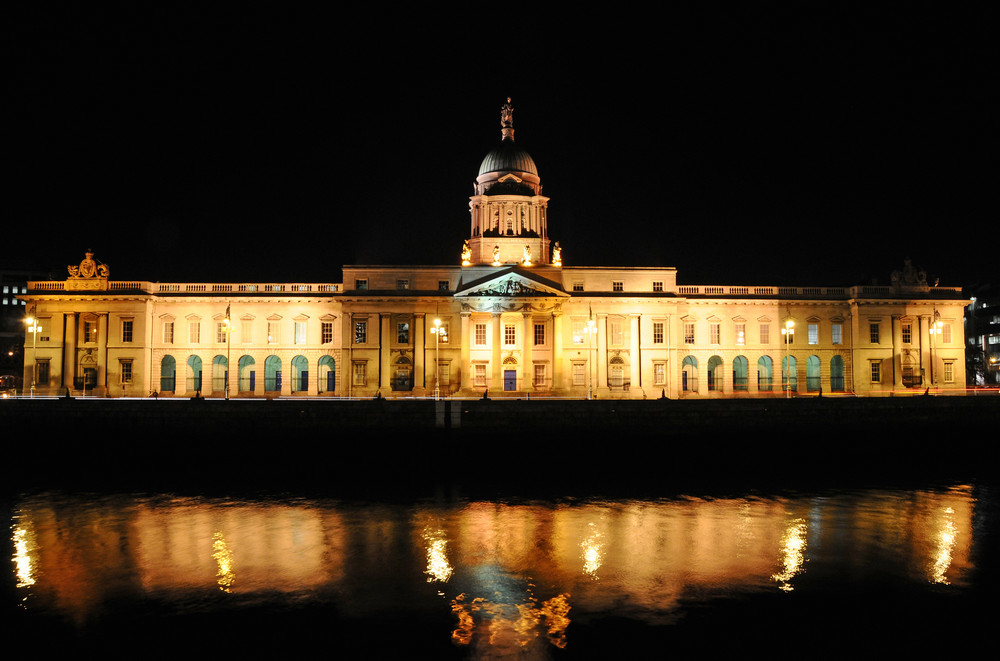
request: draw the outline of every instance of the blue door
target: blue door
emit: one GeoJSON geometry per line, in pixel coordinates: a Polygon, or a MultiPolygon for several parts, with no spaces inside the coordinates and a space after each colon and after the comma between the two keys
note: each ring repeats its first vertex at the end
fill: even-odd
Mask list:
{"type": "Polygon", "coordinates": [[[305,370],[300,373],[300,379],[299,390],[304,391],[308,391],[308,372],[309,371],[305,370]]]}
{"type": "Polygon", "coordinates": [[[249,392],[255,392],[255,371],[251,370],[249,373],[249,392]]]}
{"type": "Polygon", "coordinates": [[[504,391],[516,391],[516,370],[504,370],[504,391]]]}
{"type": "Polygon", "coordinates": [[[327,391],[331,392],[335,390],[335,374],[332,370],[327,373],[327,391]]]}

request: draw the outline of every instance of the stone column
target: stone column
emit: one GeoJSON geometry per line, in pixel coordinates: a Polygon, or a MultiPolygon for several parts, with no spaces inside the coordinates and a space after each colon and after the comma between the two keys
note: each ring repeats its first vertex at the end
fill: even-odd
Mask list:
{"type": "Polygon", "coordinates": [[[491,368],[492,376],[489,391],[496,392],[503,390],[503,379],[501,361],[501,317],[499,311],[492,313],[492,339],[491,368]]]}
{"type": "Polygon", "coordinates": [[[552,383],[553,389],[562,389],[566,387],[565,378],[563,371],[563,322],[563,315],[559,312],[554,312],[552,316],[553,320],[553,343],[552,362],[553,368],[552,383]]]}
{"type": "Polygon", "coordinates": [[[533,376],[534,372],[532,358],[533,336],[533,318],[529,312],[522,312],[522,316],[524,328],[524,335],[522,355],[523,357],[523,366],[522,370],[523,380],[523,391],[530,392],[534,391],[533,380],[533,376]]]}
{"type": "Polygon", "coordinates": [[[78,318],[76,313],[72,312],[66,312],[64,322],[63,376],[63,385],[69,390],[73,390],[76,371],[76,360],[78,329],[78,318]]]}
{"type": "Polygon", "coordinates": [[[607,389],[607,337],[608,329],[607,313],[597,313],[597,325],[598,331],[596,360],[597,360],[597,383],[594,388],[607,389]]]}
{"type": "Polygon", "coordinates": [[[414,396],[423,396],[426,391],[426,370],[425,349],[426,327],[426,313],[415,313],[414,319],[414,396]]]}
{"type": "Polygon", "coordinates": [[[390,348],[391,332],[390,328],[391,324],[391,314],[383,312],[379,316],[380,325],[379,348],[379,388],[384,396],[391,394],[391,381],[390,348]]]}
{"type": "Polygon", "coordinates": [[[107,377],[108,368],[107,364],[108,352],[107,340],[108,338],[108,313],[98,313],[97,372],[97,386],[103,389],[101,394],[107,394],[108,390],[107,377]]]}
{"type": "Polygon", "coordinates": [[[462,391],[469,391],[471,388],[471,365],[470,358],[471,344],[473,340],[470,330],[471,315],[471,311],[461,311],[461,361],[460,365],[461,379],[460,386],[462,391]]]}
{"type": "Polygon", "coordinates": [[[640,324],[640,314],[630,314],[630,389],[641,389],[642,385],[641,378],[641,363],[639,334],[640,324]]]}

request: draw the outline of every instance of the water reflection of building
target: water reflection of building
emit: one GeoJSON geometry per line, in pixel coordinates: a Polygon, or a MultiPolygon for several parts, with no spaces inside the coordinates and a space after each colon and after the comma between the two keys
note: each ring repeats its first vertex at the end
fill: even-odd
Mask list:
{"type": "Polygon", "coordinates": [[[925,274],[907,263],[885,286],[782,287],[741,285],[678,286],[676,268],[577,267],[548,232],[548,203],[534,159],[514,141],[513,112],[508,100],[501,114],[501,142],[482,159],[470,201],[470,232],[463,246],[456,246],[454,266],[345,266],[341,283],[170,283],[109,280],[107,268],[90,254],[64,281],[33,281],[21,299],[36,311],[43,329],[25,367],[35,369],[44,391],[86,390],[115,395],[210,395],[257,396],[407,396],[433,393],[439,385],[444,394],[560,394],[572,396],[631,397],[774,396],[785,388],[800,394],[842,392],[878,394],[915,388],[965,388],[962,290],[928,284],[925,274]]]}
{"type": "Polygon", "coordinates": [[[113,599],[158,600],[201,608],[266,598],[293,601],[328,599],[353,616],[376,618],[387,611],[418,610],[452,614],[453,629],[439,633],[461,644],[572,644],[572,618],[612,613],[650,623],[670,622],[685,597],[798,589],[803,574],[849,570],[854,576],[877,575],[882,586],[888,576],[907,583],[961,585],[970,566],[975,499],[968,488],[946,492],[874,492],[823,499],[724,499],[657,502],[635,501],[565,505],[515,505],[479,501],[458,507],[366,508],[306,501],[292,504],[223,503],[190,499],[159,501],[120,497],[94,501],[39,497],[20,503],[12,529],[17,587],[26,609],[56,610],[83,622],[113,599]]]}

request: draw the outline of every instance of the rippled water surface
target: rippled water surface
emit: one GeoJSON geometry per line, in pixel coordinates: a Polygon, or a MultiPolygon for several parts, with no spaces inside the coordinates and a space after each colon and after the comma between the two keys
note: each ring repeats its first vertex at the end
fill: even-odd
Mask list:
{"type": "Polygon", "coordinates": [[[778,496],[685,497],[651,500],[442,501],[401,504],[282,497],[227,499],[168,495],[76,495],[45,493],[21,496],[10,504],[10,615],[16,644],[28,655],[58,645],[98,648],[113,656],[144,658],[181,653],[272,655],[321,649],[323,656],[349,658],[664,658],[722,649],[768,649],[777,654],[807,657],[833,650],[898,650],[928,646],[957,651],[979,633],[979,601],[988,589],[982,548],[992,529],[990,492],[970,484],[928,489],[876,489],[778,496]]]}

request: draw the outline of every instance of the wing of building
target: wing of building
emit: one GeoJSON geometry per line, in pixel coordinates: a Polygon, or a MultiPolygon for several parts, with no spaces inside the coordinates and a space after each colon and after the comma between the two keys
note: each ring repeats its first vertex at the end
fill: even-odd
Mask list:
{"type": "Polygon", "coordinates": [[[565,265],[560,245],[549,237],[546,199],[534,159],[515,143],[510,99],[501,111],[501,144],[483,158],[470,200],[470,234],[451,266],[344,266],[342,282],[160,283],[110,280],[109,269],[90,253],[61,281],[30,281],[24,299],[31,319],[25,341],[25,383],[41,393],[81,393],[113,396],[370,397],[518,395],[616,398],[773,397],[843,393],[871,395],[926,391],[965,392],[962,290],[928,285],[924,275],[907,263],[886,287],[678,286],[676,268],[588,267],[565,265]]]}

